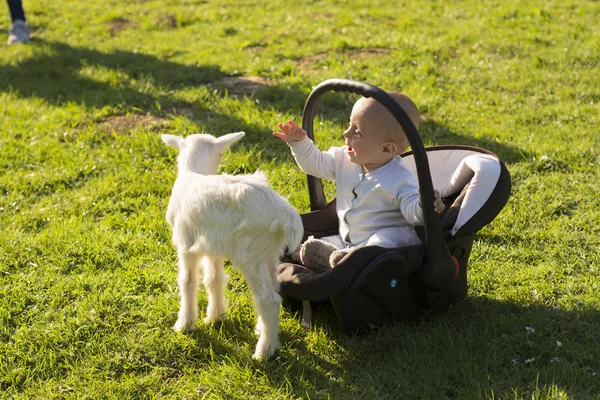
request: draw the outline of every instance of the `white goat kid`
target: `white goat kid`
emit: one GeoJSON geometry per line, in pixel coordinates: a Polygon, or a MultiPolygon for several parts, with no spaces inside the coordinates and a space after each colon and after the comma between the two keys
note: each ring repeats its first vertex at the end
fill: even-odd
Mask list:
{"type": "Polygon", "coordinates": [[[173,231],[172,240],[178,252],[180,299],[180,310],[174,329],[178,331],[192,331],[195,327],[198,313],[197,296],[202,264],[204,271],[204,283],[208,296],[208,304],[205,322],[212,322],[225,316],[227,308],[224,292],[226,277],[223,266],[225,259],[229,259],[242,273],[253,295],[258,316],[256,331],[260,336],[253,358],[266,360],[278,350],[279,316],[281,299],[276,274],[276,266],[286,247],[293,252],[299,245],[304,231],[299,214],[289,203],[270,188],[264,174],[260,172],[250,175],[216,175],[222,152],[244,136],[244,132],[228,134],[218,138],[205,134],[191,135],[185,138],[173,135],[162,135],[162,140],[168,145],[178,149],[178,176],[174,185],[166,216],[173,231]]]}

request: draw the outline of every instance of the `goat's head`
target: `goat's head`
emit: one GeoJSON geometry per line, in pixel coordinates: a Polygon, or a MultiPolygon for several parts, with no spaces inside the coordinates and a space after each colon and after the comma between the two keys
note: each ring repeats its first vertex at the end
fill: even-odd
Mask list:
{"type": "Polygon", "coordinates": [[[246,134],[243,132],[236,132],[227,134],[218,138],[208,134],[195,134],[185,137],[168,134],[163,134],[161,137],[166,144],[179,150],[179,155],[177,161],[179,174],[191,172],[207,175],[213,175],[217,173],[219,164],[223,151],[242,138],[246,134]]]}

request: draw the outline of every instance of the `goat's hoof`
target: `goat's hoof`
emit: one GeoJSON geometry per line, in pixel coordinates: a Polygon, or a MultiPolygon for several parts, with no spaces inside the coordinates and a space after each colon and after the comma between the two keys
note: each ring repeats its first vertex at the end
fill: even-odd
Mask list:
{"type": "Polygon", "coordinates": [[[227,313],[227,307],[223,304],[219,304],[217,305],[212,303],[207,307],[204,322],[207,323],[212,323],[217,321],[226,319],[227,313]]]}
{"type": "Polygon", "coordinates": [[[253,359],[258,360],[265,361],[269,359],[275,355],[279,349],[279,345],[275,345],[275,346],[264,348],[266,349],[259,349],[258,346],[252,357],[253,359]]]}
{"type": "Polygon", "coordinates": [[[188,333],[194,331],[196,328],[196,323],[192,321],[178,320],[173,327],[174,330],[179,332],[188,333]]]}
{"type": "Polygon", "coordinates": [[[279,349],[279,345],[276,340],[271,342],[263,337],[260,337],[256,345],[256,349],[252,357],[256,360],[267,360],[275,355],[279,349]]]}
{"type": "Polygon", "coordinates": [[[220,314],[215,316],[209,315],[211,316],[207,316],[203,319],[204,323],[209,324],[219,321],[225,320],[227,318],[227,314],[225,313],[220,314]]]}

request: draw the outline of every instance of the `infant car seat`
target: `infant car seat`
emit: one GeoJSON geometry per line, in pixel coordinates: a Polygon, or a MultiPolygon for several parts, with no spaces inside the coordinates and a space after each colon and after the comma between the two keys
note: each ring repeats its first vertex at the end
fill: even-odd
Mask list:
{"type": "MultiPolygon", "coordinates": [[[[314,141],[313,120],[318,99],[328,91],[344,91],[375,99],[390,111],[402,127],[413,150],[401,155],[418,180],[423,204],[434,204],[434,187],[439,190],[446,205],[445,212],[439,215],[430,207],[423,207],[424,225],[416,228],[422,241],[419,245],[392,249],[373,246],[359,248],[345,256],[334,268],[318,274],[288,259],[283,259],[278,268],[278,278],[284,305],[294,310],[301,310],[302,301],[321,302],[330,299],[342,329],[351,330],[381,325],[386,321],[413,318],[427,311],[444,311],[452,303],[464,297],[467,292],[467,265],[475,233],[493,220],[507,202],[511,186],[510,176],[504,164],[495,154],[483,149],[467,146],[437,146],[425,148],[413,123],[399,104],[384,91],[373,85],[345,79],[330,79],[316,86],[307,99],[303,113],[303,128],[314,141]]],[[[304,241],[311,235],[316,238],[338,234],[338,221],[335,208],[335,199],[327,204],[321,180],[313,176],[307,177],[312,212],[301,215],[305,230],[304,241]]]]}

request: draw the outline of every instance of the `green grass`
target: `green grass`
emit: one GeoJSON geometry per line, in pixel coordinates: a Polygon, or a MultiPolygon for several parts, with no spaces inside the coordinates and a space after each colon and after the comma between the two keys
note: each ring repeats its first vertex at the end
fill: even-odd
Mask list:
{"type": "MultiPolygon", "coordinates": [[[[522,399],[600,399],[600,202],[599,198],[600,2],[573,0],[529,1],[317,1],[299,2],[214,0],[118,1],[24,1],[34,39],[26,46],[4,46],[10,24],[5,2],[0,2],[0,388],[0,398],[143,398],[522,399]],[[304,102],[313,85],[332,77],[352,78],[409,94],[424,115],[421,133],[425,144],[471,144],[492,150],[504,159],[513,178],[512,198],[497,219],[478,234],[470,261],[469,297],[443,315],[418,323],[390,325],[364,336],[341,335],[331,312],[322,313],[307,333],[287,311],[282,314],[281,353],[269,363],[252,362],[254,314],[250,295],[239,273],[231,269],[227,291],[231,306],[231,317],[220,325],[202,325],[190,336],[172,331],[177,312],[176,260],[164,216],[175,172],[175,154],[160,141],[160,132],[181,133],[247,131],[246,138],[223,157],[222,170],[231,174],[265,170],[273,187],[301,211],[309,210],[305,181],[285,145],[271,135],[278,122],[291,118],[299,120],[304,102]],[[219,82],[224,78],[238,75],[263,77],[265,83],[244,94],[219,82]],[[116,121],[128,121],[131,128],[119,127],[116,121]]],[[[322,148],[338,142],[355,96],[330,93],[320,103],[316,137],[322,148]]],[[[206,308],[206,296],[200,292],[200,308],[206,308]]]]}

